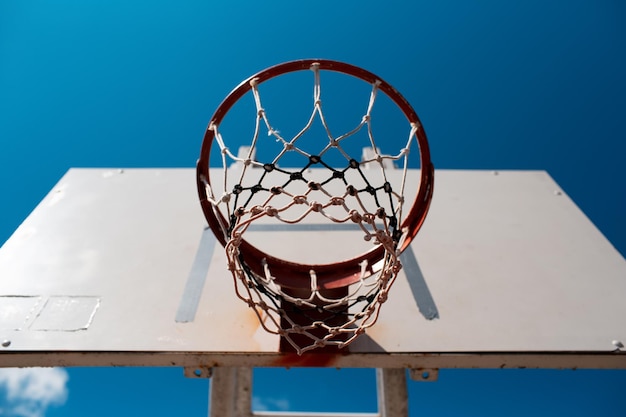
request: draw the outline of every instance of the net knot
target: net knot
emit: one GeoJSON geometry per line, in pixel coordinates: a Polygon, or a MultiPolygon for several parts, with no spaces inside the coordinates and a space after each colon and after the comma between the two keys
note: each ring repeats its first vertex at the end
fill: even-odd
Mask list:
{"type": "Polygon", "coordinates": [[[390,276],[390,275],[389,271],[385,271],[380,275],[379,280],[380,286],[384,288],[387,286],[390,276]]]}
{"type": "Polygon", "coordinates": [[[383,246],[387,246],[392,243],[392,239],[391,236],[382,229],[378,229],[377,231],[376,229],[376,238],[379,243],[385,245],[383,246]]]}
{"type": "Polygon", "coordinates": [[[375,222],[375,215],[374,215],[370,213],[364,213],[363,216],[363,220],[368,224],[369,224],[373,225],[375,222]]]}
{"type": "Polygon", "coordinates": [[[340,197],[332,197],[330,201],[331,201],[331,204],[336,206],[343,205],[345,202],[344,198],[340,197]]]}
{"type": "Polygon", "coordinates": [[[278,209],[274,207],[270,206],[266,206],[265,209],[265,214],[271,217],[275,217],[278,213],[278,209]]]}
{"type": "Polygon", "coordinates": [[[230,201],[231,195],[230,193],[226,193],[221,197],[220,201],[224,203],[228,203],[230,201]]]}
{"type": "Polygon", "coordinates": [[[349,212],[351,221],[355,223],[359,223],[362,221],[362,217],[360,213],[359,212],[355,210],[352,210],[349,212]]]}
{"type": "Polygon", "coordinates": [[[294,196],[293,199],[294,203],[299,204],[306,204],[307,202],[307,197],[302,195],[297,195],[299,196],[294,196]]]}
{"type": "Polygon", "coordinates": [[[320,190],[321,186],[322,185],[313,181],[311,181],[306,185],[312,190],[320,190]]]}
{"type": "Polygon", "coordinates": [[[323,207],[324,206],[320,203],[315,201],[310,203],[310,206],[313,212],[318,212],[322,211],[323,207]]]}
{"type": "Polygon", "coordinates": [[[241,233],[239,232],[234,232],[230,240],[230,243],[235,247],[241,246],[240,245],[242,240],[241,233]]]}

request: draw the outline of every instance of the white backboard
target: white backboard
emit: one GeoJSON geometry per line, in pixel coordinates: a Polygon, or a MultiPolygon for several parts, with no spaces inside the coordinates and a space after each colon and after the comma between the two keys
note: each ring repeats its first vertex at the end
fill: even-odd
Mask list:
{"type": "MultiPolygon", "coordinates": [[[[279,338],[261,330],[255,314],[234,296],[232,277],[226,268],[223,249],[212,236],[198,204],[194,169],[70,169],[0,250],[0,366],[84,366],[138,365],[199,367],[222,366],[349,366],[431,368],[460,367],[626,368],[626,355],[617,342],[626,342],[626,261],[544,171],[436,171],[434,200],[424,226],[402,260],[404,267],[374,328],[338,354],[308,352],[301,356],[279,352],[279,338]]],[[[349,231],[333,229],[333,225],[319,224],[290,231],[286,229],[250,231],[269,241],[287,242],[296,257],[303,238],[323,247],[347,247],[360,238],[349,231]]]]}

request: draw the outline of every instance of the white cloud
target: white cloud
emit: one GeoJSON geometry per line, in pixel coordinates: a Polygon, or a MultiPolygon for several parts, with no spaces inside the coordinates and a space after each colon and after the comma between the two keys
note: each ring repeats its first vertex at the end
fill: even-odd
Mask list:
{"type": "Polygon", "coordinates": [[[43,417],[48,407],[52,405],[61,405],[67,400],[67,389],[68,373],[64,369],[56,368],[6,368],[0,370],[0,416],[15,417],[43,417]]]}
{"type": "Polygon", "coordinates": [[[252,411],[290,411],[290,405],[287,398],[261,398],[257,396],[253,396],[252,401],[252,411]]]}

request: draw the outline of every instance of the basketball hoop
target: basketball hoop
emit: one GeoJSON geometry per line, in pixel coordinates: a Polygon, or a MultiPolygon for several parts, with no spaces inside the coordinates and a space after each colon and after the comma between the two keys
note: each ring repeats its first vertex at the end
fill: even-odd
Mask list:
{"type": "Polygon", "coordinates": [[[265,330],[282,336],[289,346],[299,354],[312,349],[330,346],[344,347],[375,323],[380,308],[401,267],[398,256],[414,239],[427,214],[433,190],[434,173],[425,132],[414,109],[394,88],[377,76],[356,66],[329,60],[298,60],[277,65],[257,73],[237,86],[217,108],[206,130],[197,167],[197,185],[202,208],[209,225],[219,242],[224,246],[237,295],[256,312],[265,330]],[[249,242],[244,236],[255,224],[269,219],[288,226],[300,223],[313,216],[333,224],[352,224],[362,232],[364,239],[373,243],[372,249],[344,260],[315,264],[308,264],[278,257],[249,242]],[[286,138],[270,123],[271,110],[263,108],[259,85],[292,72],[313,71],[313,104],[308,122],[293,136],[286,138]],[[369,84],[370,91],[365,113],[353,129],[336,136],[332,135],[322,105],[322,72],[345,74],[369,84]],[[372,130],[372,113],[378,92],[385,94],[406,117],[408,133],[406,145],[394,154],[380,152],[372,130]],[[249,93],[253,96],[256,110],[254,132],[243,155],[232,154],[227,145],[228,141],[220,129],[223,119],[240,99],[249,93]],[[404,209],[405,179],[408,168],[408,154],[417,146],[419,153],[420,180],[415,199],[408,210],[404,209]],[[372,158],[358,160],[347,151],[346,143],[360,135],[368,139],[372,158]],[[314,151],[299,144],[315,122],[320,123],[327,137],[314,151]],[[256,160],[256,151],[263,148],[262,130],[280,146],[278,153],[265,160],[256,160]],[[304,162],[298,168],[286,168],[280,164],[289,153],[298,153],[304,162]],[[402,180],[395,185],[390,182],[386,173],[396,163],[403,164],[402,180]],[[221,169],[210,169],[211,152],[215,144],[222,161],[221,169]],[[380,174],[377,180],[364,169],[365,165],[378,167],[380,174]],[[340,155],[340,164],[331,164],[327,157],[331,151],[340,155]],[[314,179],[309,173],[314,167],[322,173],[314,179]]]}

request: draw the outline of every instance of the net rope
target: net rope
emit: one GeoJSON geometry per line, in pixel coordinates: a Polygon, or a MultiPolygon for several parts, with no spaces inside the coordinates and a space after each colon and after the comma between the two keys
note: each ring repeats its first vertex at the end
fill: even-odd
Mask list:
{"type": "Polygon", "coordinates": [[[209,202],[216,208],[227,214],[222,222],[228,266],[233,278],[237,296],[253,309],[265,330],[283,337],[298,354],[325,346],[345,347],[375,323],[401,267],[397,248],[402,238],[402,212],[409,151],[420,125],[411,122],[406,146],[395,155],[382,154],[374,138],[371,121],[380,81],[372,83],[366,110],[357,126],[337,137],[332,134],[323,111],[320,69],[315,64],[310,67],[314,75],[313,109],[304,127],[288,140],[270,122],[268,113],[263,107],[257,79],[251,79],[250,85],[256,108],[256,119],[254,133],[245,156],[234,155],[229,149],[217,125],[209,124],[221,153],[223,178],[219,185],[204,181],[209,202]],[[375,266],[363,261],[357,278],[338,295],[319,286],[316,271],[312,268],[309,273],[309,282],[296,289],[283,287],[272,273],[271,267],[264,260],[261,273],[255,273],[240,250],[245,234],[256,221],[267,218],[287,224],[298,224],[314,212],[334,223],[353,223],[363,234],[363,239],[384,248],[384,256],[375,266]],[[348,153],[342,144],[365,129],[373,157],[359,162],[348,153]],[[312,153],[299,146],[299,142],[311,128],[316,120],[320,121],[328,140],[318,152],[312,153]],[[254,157],[264,128],[267,134],[283,146],[270,162],[260,162],[254,157]],[[295,152],[306,158],[307,163],[302,168],[282,168],[279,163],[289,152],[295,152]],[[400,161],[402,165],[401,183],[395,188],[388,180],[387,170],[400,161]],[[326,163],[326,155],[333,149],[338,151],[346,161],[341,168],[326,163]],[[363,169],[366,164],[379,167],[380,174],[376,184],[363,169]],[[310,168],[319,168],[328,174],[321,179],[313,180],[308,175],[310,168]],[[356,187],[350,178],[359,178],[364,186],[356,187]],[[234,161],[241,169],[228,168],[234,161]],[[236,180],[229,179],[229,174],[239,176],[236,180]],[[331,192],[340,188],[340,194],[331,192]]]}

